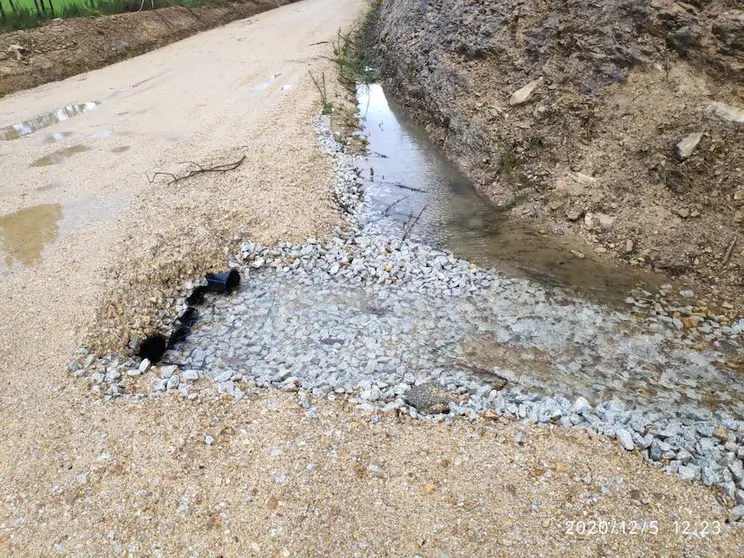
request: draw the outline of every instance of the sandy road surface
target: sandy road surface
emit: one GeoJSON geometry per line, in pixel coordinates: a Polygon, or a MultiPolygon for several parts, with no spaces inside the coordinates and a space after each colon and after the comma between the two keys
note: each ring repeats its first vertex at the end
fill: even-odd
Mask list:
{"type": "MultiPolygon", "coordinates": [[[[661,476],[607,442],[579,434],[530,430],[515,443],[517,427],[510,424],[431,426],[385,418],[376,424],[337,403],[320,402],[317,416],[308,416],[291,395],[260,391],[241,404],[225,401],[199,405],[172,397],[138,403],[98,401],[63,371],[72,351],[82,343],[97,311],[136,301],[146,308],[151,290],[210,266],[224,265],[223,246],[243,227],[258,241],[298,240],[327,231],[336,221],[328,188],[329,164],[316,147],[309,120],[319,107],[306,70],[330,72],[328,44],[309,45],[330,39],[363,12],[359,0],[309,0],[217,29],[120,64],[0,100],[0,125],[17,123],[74,103],[101,102],[95,109],[18,139],[0,141],[0,219],[3,251],[0,297],[0,555],[291,556],[324,555],[471,555],[576,554],[697,554],[738,555],[743,533],[723,524],[719,535],[701,539],[676,535],[674,520],[721,521],[727,516],[710,491],[661,476]],[[148,184],[144,171],[179,170],[178,161],[223,162],[245,156],[247,161],[234,173],[197,179],[183,185],[148,184]],[[658,520],[659,534],[571,535],[564,521],[590,518],[623,521],[658,520]],[[214,446],[203,443],[207,433],[216,439],[214,446]]],[[[110,313],[112,326],[137,319],[138,309],[110,313]]]]}

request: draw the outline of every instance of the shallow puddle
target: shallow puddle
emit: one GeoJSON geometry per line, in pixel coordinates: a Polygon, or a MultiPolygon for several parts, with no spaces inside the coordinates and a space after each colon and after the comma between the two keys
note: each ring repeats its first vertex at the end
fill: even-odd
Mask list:
{"type": "Polygon", "coordinates": [[[44,140],[44,144],[52,144],[63,140],[73,135],[75,132],[56,132],[48,135],[44,140]]]}
{"type": "Polygon", "coordinates": [[[48,166],[61,163],[76,154],[90,151],[90,147],[82,145],[75,145],[54,152],[33,162],[31,166],[38,167],[48,166]]]}
{"type": "Polygon", "coordinates": [[[380,85],[361,86],[358,92],[359,108],[369,142],[369,155],[363,172],[366,180],[365,199],[366,219],[390,231],[398,231],[401,236],[409,229],[410,238],[447,249],[459,257],[471,261],[484,268],[492,268],[527,277],[552,286],[571,287],[593,300],[623,304],[630,291],[641,284],[654,288],[662,282],[656,275],[624,269],[613,262],[588,257],[581,259],[571,252],[572,247],[561,236],[540,233],[498,211],[478,194],[472,184],[430,141],[423,130],[413,122],[388,98],[380,85]]]}
{"type": "Polygon", "coordinates": [[[15,260],[28,266],[40,263],[45,246],[55,241],[59,233],[59,221],[62,216],[62,210],[60,204],[46,204],[27,208],[5,216],[0,217],[0,237],[7,267],[11,267],[15,260]]]}
{"type": "Polygon", "coordinates": [[[13,140],[33,133],[44,128],[67,120],[85,112],[95,109],[102,103],[98,102],[88,102],[85,103],[66,106],[41,116],[9,126],[0,129],[0,139],[5,140],[13,140]]]}
{"type": "Polygon", "coordinates": [[[255,86],[250,88],[252,92],[253,91],[259,91],[264,90],[275,80],[282,75],[282,72],[270,75],[267,79],[255,86]]]}

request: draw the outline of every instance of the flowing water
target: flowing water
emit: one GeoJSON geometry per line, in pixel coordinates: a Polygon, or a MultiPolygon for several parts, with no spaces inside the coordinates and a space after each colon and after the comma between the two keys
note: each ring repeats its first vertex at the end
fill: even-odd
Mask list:
{"type": "Polygon", "coordinates": [[[432,143],[421,128],[413,122],[386,96],[381,84],[361,85],[358,91],[358,103],[370,154],[364,167],[367,221],[379,221],[388,230],[398,230],[401,236],[410,228],[410,237],[447,250],[482,267],[498,269],[513,275],[520,275],[553,286],[570,287],[592,300],[621,304],[633,288],[642,285],[653,288],[661,283],[656,275],[621,268],[608,260],[590,257],[580,258],[571,252],[573,246],[559,236],[542,234],[499,212],[488,202],[479,196],[472,184],[432,143]]]}

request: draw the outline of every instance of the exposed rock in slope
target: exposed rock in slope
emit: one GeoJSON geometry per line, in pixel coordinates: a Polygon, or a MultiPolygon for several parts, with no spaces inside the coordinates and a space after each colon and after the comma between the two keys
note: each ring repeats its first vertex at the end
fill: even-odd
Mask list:
{"type": "Polygon", "coordinates": [[[498,2],[451,0],[389,0],[382,4],[376,28],[383,72],[395,86],[393,90],[436,140],[494,203],[534,222],[555,224],[601,246],[621,259],[741,292],[743,255],[736,250],[723,262],[730,239],[744,231],[744,126],[736,116],[744,113],[744,13],[734,0],[610,0],[606,1],[506,0],[498,2]],[[612,217],[613,227],[593,227],[578,217],[585,213],[612,217]],[[699,137],[692,151],[679,155],[680,140],[699,137]]]}

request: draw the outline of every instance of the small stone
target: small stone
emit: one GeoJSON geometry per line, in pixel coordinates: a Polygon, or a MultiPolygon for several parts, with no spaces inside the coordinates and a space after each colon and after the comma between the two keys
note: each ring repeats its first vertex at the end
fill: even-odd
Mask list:
{"type": "Polygon", "coordinates": [[[493,409],[487,409],[484,414],[484,418],[491,420],[497,420],[499,417],[498,413],[493,409]]]}
{"type": "Polygon", "coordinates": [[[744,478],[744,468],[740,460],[737,460],[728,465],[728,467],[733,477],[737,482],[741,482],[744,478]]]}
{"type": "Polygon", "coordinates": [[[574,403],[571,408],[571,413],[579,415],[590,412],[591,410],[591,406],[587,400],[583,397],[578,397],[574,403]]]}
{"type": "Polygon", "coordinates": [[[215,439],[210,435],[206,435],[205,438],[205,442],[206,444],[211,446],[212,445],[215,443],[215,439]]]}
{"type": "Polygon", "coordinates": [[[437,490],[437,485],[433,483],[426,483],[422,488],[422,494],[425,495],[429,495],[433,493],[437,490]]]}
{"type": "Polygon", "coordinates": [[[699,466],[693,465],[684,465],[679,467],[678,472],[679,476],[684,480],[693,481],[698,479],[701,471],[699,466]]]}
{"type": "Polygon", "coordinates": [[[731,518],[732,522],[737,522],[743,519],[744,517],[744,505],[739,505],[731,509],[731,518]]]}
{"type": "Polygon", "coordinates": [[[634,246],[634,241],[630,239],[627,239],[625,245],[625,249],[626,253],[632,253],[634,249],[635,245],[634,246]]]}
{"type": "Polygon", "coordinates": [[[627,430],[623,428],[616,429],[616,436],[618,440],[626,451],[632,451],[635,447],[631,433],[627,430]]]}
{"type": "Polygon", "coordinates": [[[660,461],[662,453],[660,445],[657,441],[653,441],[649,449],[649,457],[654,461],[660,461]]]}
{"type": "Polygon", "coordinates": [[[145,358],[141,362],[138,368],[138,369],[141,374],[146,372],[149,368],[151,365],[151,363],[149,359],[145,358]]]}
{"type": "Polygon", "coordinates": [[[186,370],[184,371],[183,371],[181,375],[182,375],[184,381],[191,381],[193,382],[198,380],[199,378],[199,374],[197,370],[186,370]]]}
{"type": "Polygon", "coordinates": [[[735,494],[735,500],[737,504],[744,505],[744,490],[737,490],[735,494]]]}
{"type": "Polygon", "coordinates": [[[8,47],[7,52],[16,54],[15,55],[17,60],[22,60],[23,56],[23,55],[26,51],[26,48],[20,45],[14,44],[13,44],[8,47]]]}
{"type": "Polygon", "coordinates": [[[689,209],[685,208],[683,208],[676,211],[677,215],[682,218],[686,218],[689,217],[690,213],[689,209]]]}
{"type": "Polygon", "coordinates": [[[734,499],[737,492],[736,485],[733,481],[727,481],[729,482],[724,482],[719,485],[721,492],[729,498],[734,499]]]}
{"type": "Polygon", "coordinates": [[[682,447],[677,453],[676,459],[681,463],[685,464],[688,463],[693,460],[693,456],[690,452],[683,448],[682,447]]]}
{"type": "Polygon", "coordinates": [[[573,256],[579,259],[583,259],[587,256],[583,253],[573,249],[569,251],[573,256]]]}
{"type": "Polygon", "coordinates": [[[180,381],[178,375],[173,375],[168,379],[167,384],[167,388],[170,389],[175,389],[179,387],[180,381]]]}
{"type": "Polygon", "coordinates": [[[584,217],[584,223],[587,229],[591,231],[596,230],[609,230],[614,226],[615,218],[605,213],[587,213],[584,217]]]}
{"type": "Polygon", "coordinates": [[[177,370],[179,368],[175,365],[169,365],[165,366],[162,366],[160,370],[161,374],[161,378],[165,379],[169,379],[177,370]]]}
{"type": "Polygon", "coordinates": [[[702,481],[705,486],[711,486],[717,484],[721,480],[717,470],[711,465],[703,467],[701,473],[702,477],[702,481]]]}
{"type": "Polygon", "coordinates": [[[717,427],[713,432],[712,435],[719,440],[723,442],[726,442],[728,437],[728,433],[726,429],[721,427],[717,427]]]}
{"type": "Polygon", "coordinates": [[[677,154],[680,160],[685,160],[690,157],[701,140],[703,135],[702,133],[696,132],[688,135],[681,139],[676,145],[677,154]]]}
{"type": "Polygon", "coordinates": [[[508,102],[512,106],[519,106],[528,102],[534,92],[543,82],[543,77],[530,82],[526,85],[512,94],[508,102]]]}
{"type": "Polygon", "coordinates": [[[690,290],[683,290],[679,292],[679,295],[684,298],[694,298],[695,295],[694,291],[690,290]]]}
{"type": "Polygon", "coordinates": [[[82,369],[82,365],[80,361],[78,360],[74,360],[67,364],[67,370],[72,373],[82,369]]]}
{"type": "Polygon", "coordinates": [[[584,210],[577,206],[572,206],[567,209],[565,213],[566,217],[570,221],[576,221],[580,219],[584,214],[584,210]]]}
{"type": "Polygon", "coordinates": [[[426,382],[413,387],[407,392],[405,397],[408,404],[416,408],[420,413],[433,414],[447,413],[449,410],[449,401],[458,401],[458,394],[447,390],[437,382],[426,382]]]}

